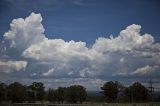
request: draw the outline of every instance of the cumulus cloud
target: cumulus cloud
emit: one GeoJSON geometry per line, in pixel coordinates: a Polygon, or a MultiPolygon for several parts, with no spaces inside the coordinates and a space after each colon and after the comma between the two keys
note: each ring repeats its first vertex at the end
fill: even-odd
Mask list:
{"type": "Polygon", "coordinates": [[[63,61],[67,61],[72,57],[76,56],[80,56],[84,57],[89,58],[90,55],[87,54],[88,50],[88,48],[87,48],[85,43],[83,42],[77,42],[73,41],[65,42],[64,40],[60,39],[48,39],[46,38],[39,43],[34,44],[32,45],[23,52],[23,56],[29,58],[33,58],[37,60],[44,61],[49,61],[58,60],[56,61],[63,59],[63,61]]]}
{"type": "Polygon", "coordinates": [[[8,43],[9,41],[10,47],[14,47],[15,48],[24,50],[25,49],[31,45],[35,43],[39,42],[44,38],[46,37],[43,35],[44,31],[43,25],[41,24],[42,20],[41,14],[30,13],[32,14],[28,17],[27,16],[24,20],[23,18],[13,19],[12,24],[11,22],[10,27],[11,29],[3,35],[6,41],[7,39],[8,43]]]}
{"type": "Polygon", "coordinates": [[[11,73],[9,72],[16,71],[25,70],[25,69],[27,65],[27,61],[0,61],[0,70],[6,73],[11,73]]]}
{"type": "MultiPolygon", "coordinates": [[[[44,31],[45,31],[42,24],[42,18],[41,14],[30,13],[32,14],[24,19],[22,18],[14,19],[10,25],[10,30],[3,35],[4,39],[4,44],[8,44],[10,45],[5,47],[5,51],[10,59],[17,57],[24,60],[28,61],[29,64],[22,62],[20,66],[15,62],[10,65],[8,65],[12,63],[4,62],[0,63],[4,66],[11,67],[15,70],[21,70],[25,69],[26,65],[28,66],[26,69],[26,74],[31,77],[36,76],[37,79],[42,78],[55,78],[59,79],[68,78],[72,79],[73,83],[73,78],[78,79],[86,78],[91,79],[89,83],[93,82],[93,78],[100,79],[94,81],[98,83],[111,79],[116,76],[117,80],[121,76],[125,77],[129,75],[135,75],[139,74],[142,76],[147,74],[151,74],[156,72],[157,68],[160,64],[160,44],[155,42],[154,37],[147,33],[142,35],[140,32],[142,26],[133,24],[128,26],[124,30],[120,31],[119,35],[115,37],[110,36],[110,38],[104,37],[99,37],[91,47],[87,47],[85,42],[80,41],[76,42],[73,40],[69,41],[65,41],[62,39],[49,39],[45,36],[44,31]],[[15,51],[13,55],[9,54],[11,51],[15,51]]],[[[85,81],[76,80],[84,84],[85,81]]],[[[160,76],[160,73],[157,74],[160,76]]]]}
{"type": "Polygon", "coordinates": [[[101,37],[97,39],[95,44],[93,45],[93,49],[95,49],[97,51],[102,52],[106,52],[110,51],[108,52],[121,51],[129,51],[140,47],[142,48],[148,46],[149,46],[154,42],[154,38],[149,34],[140,35],[141,26],[140,25],[135,25],[135,24],[128,26],[126,29],[121,31],[118,37],[113,38],[113,36],[110,36],[109,40],[108,38],[103,38],[101,37]]]}

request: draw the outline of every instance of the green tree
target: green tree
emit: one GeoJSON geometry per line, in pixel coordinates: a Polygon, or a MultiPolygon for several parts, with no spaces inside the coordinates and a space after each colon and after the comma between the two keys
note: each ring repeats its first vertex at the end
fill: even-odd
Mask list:
{"type": "Polygon", "coordinates": [[[103,86],[103,87],[100,88],[103,90],[102,92],[106,97],[107,102],[115,102],[117,98],[120,85],[119,87],[119,85],[121,84],[116,81],[115,82],[111,81],[108,81],[110,82],[106,82],[103,86]]]}
{"type": "Polygon", "coordinates": [[[3,84],[5,83],[0,83],[0,102],[6,100],[6,91],[7,85],[3,84]]]}
{"type": "Polygon", "coordinates": [[[79,95],[78,94],[79,98],[79,102],[81,103],[86,100],[87,95],[86,90],[87,89],[82,86],[78,85],[77,88],[79,95]]]}
{"type": "Polygon", "coordinates": [[[33,90],[32,91],[31,86],[27,86],[26,101],[28,101],[30,103],[34,103],[35,101],[35,94],[33,90]]]}
{"type": "Polygon", "coordinates": [[[47,92],[47,99],[51,102],[56,102],[57,101],[57,97],[56,90],[52,89],[49,89],[47,92]]]}
{"type": "Polygon", "coordinates": [[[43,101],[45,94],[44,88],[45,90],[45,88],[43,83],[41,82],[33,82],[32,85],[29,86],[30,89],[34,92],[34,96],[35,100],[43,101]]]}
{"type": "Polygon", "coordinates": [[[65,92],[66,88],[64,87],[57,87],[59,88],[55,90],[56,99],[58,103],[63,103],[65,99],[65,92]]]}
{"type": "Polygon", "coordinates": [[[86,90],[83,86],[78,85],[74,85],[72,86],[71,86],[66,89],[65,96],[66,101],[71,103],[75,103],[80,102],[81,104],[84,100],[85,101],[87,95],[86,90]]]}
{"type": "Polygon", "coordinates": [[[15,83],[10,84],[7,89],[8,93],[8,95],[9,99],[13,102],[24,102],[25,100],[26,90],[25,86],[24,86],[21,84],[17,82],[13,82],[15,83]]]}
{"type": "Polygon", "coordinates": [[[148,100],[149,94],[148,89],[140,83],[138,82],[133,83],[130,87],[131,95],[131,97],[133,102],[144,102],[148,100]]]}
{"type": "Polygon", "coordinates": [[[126,102],[132,102],[132,98],[131,91],[130,87],[126,87],[124,91],[124,98],[126,102]]]}

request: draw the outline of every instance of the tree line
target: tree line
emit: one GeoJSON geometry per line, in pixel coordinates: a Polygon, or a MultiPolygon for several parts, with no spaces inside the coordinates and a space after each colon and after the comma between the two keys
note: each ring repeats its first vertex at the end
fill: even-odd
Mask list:
{"type": "Polygon", "coordinates": [[[139,82],[136,82],[131,85],[127,87],[126,87],[117,81],[109,81],[105,83],[104,84],[101,88],[101,92],[100,93],[104,96],[98,96],[94,95],[93,97],[87,96],[87,93],[86,88],[80,85],[74,85],[67,87],[59,87],[56,89],[50,88],[47,90],[45,90],[45,87],[43,83],[41,82],[34,82],[30,85],[27,86],[17,82],[12,83],[8,85],[7,85],[4,83],[0,83],[0,102],[5,101],[9,101],[13,103],[19,103],[26,102],[33,103],[37,101],[42,101],[40,102],[47,101],[54,103],[81,103],[85,101],[86,102],[97,102],[97,100],[101,101],[102,102],[106,102],[110,103],[115,102],[147,102],[151,100],[151,98],[149,90],[139,82]]]}
{"type": "Polygon", "coordinates": [[[43,83],[41,82],[34,82],[30,85],[29,86],[25,85],[20,84],[22,83],[15,82],[9,85],[4,84],[6,83],[0,83],[0,102],[5,101],[9,101],[13,103],[19,103],[26,102],[33,103],[37,101],[42,101],[40,102],[47,101],[48,101],[56,103],[81,103],[85,100],[87,95],[86,90],[87,89],[80,85],[74,85],[67,87],[59,87],[56,89],[51,89],[51,88],[46,91],[45,92],[45,87],[43,83]]]}
{"type": "Polygon", "coordinates": [[[150,95],[150,93],[148,89],[140,83],[138,82],[133,83],[133,84],[128,87],[126,87],[117,81],[108,81],[110,82],[106,82],[103,86],[102,88],[101,86],[102,93],[105,95],[107,103],[108,102],[149,102],[151,100],[150,95]]]}

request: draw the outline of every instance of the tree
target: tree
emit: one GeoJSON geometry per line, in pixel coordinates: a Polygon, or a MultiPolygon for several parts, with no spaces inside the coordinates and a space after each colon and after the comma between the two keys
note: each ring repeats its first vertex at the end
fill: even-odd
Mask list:
{"type": "Polygon", "coordinates": [[[6,100],[6,91],[7,85],[3,84],[5,83],[0,83],[0,102],[6,100]]]}
{"type": "Polygon", "coordinates": [[[35,94],[33,90],[32,91],[31,86],[27,86],[26,89],[27,87],[26,100],[27,101],[30,103],[34,103],[35,101],[35,95],[33,94],[35,94]]]}
{"type": "Polygon", "coordinates": [[[65,96],[66,101],[71,103],[75,103],[80,102],[81,103],[85,100],[87,95],[86,90],[83,86],[78,85],[75,85],[71,86],[66,89],[65,96]]]}
{"type": "Polygon", "coordinates": [[[62,103],[64,102],[65,98],[65,92],[66,88],[64,87],[58,87],[57,91],[56,89],[55,92],[57,102],[62,103]]]}
{"type": "Polygon", "coordinates": [[[120,83],[116,81],[115,82],[111,81],[107,82],[103,85],[104,86],[100,88],[104,91],[101,92],[106,96],[107,102],[115,102],[117,98],[119,89],[120,85],[119,87],[120,83]]]}
{"type": "Polygon", "coordinates": [[[133,83],[130,87],[131,95],[133,103],[134,102],[144,102],[148,100],[149,94],[148,89],[144,87],[141,83],[137,82],[133,83]]]}
{"type": "Polygon", "coordinates": [[[126,102],[132,102],[132,98],[131,91],[130,87],[126,87],[124,91],[124,98],[126,102]]]}
{"type": "Polygon", "coordinates": [[[10,84],[7,89],[8,93],[8,95],[9,99],[13,102],[21,102],[25,101],[26,90],[25,86],[24,86],[21,84],[17,82],[13,82],[15,83],[10,84]]]}
{"type": "Polygon", "coordinates": [[[51,102],[56,102],[57,100],[56,90],[52,89],[49,89],[47,92],[47,99],[51,102]]]}
{"type": "Polygon", "coordinates": [[[86,100],[87,95],[86,90],[87,89],[82,86],[78,85],[77,88],[78,92],[77,92],[79,95],[78,94],[79,98],[79,102],[81,103],[86,100]]]}
{"type": "Polygon", "coordinates": [[[45,94],[44,88],[45,88],[43,83],[41,82],[33,82],[31,86],[30,84],[29,88],[32,88],[30,89],[34,92],[34,96],[35,100],[38,100],[43,101],[45,94]]]}

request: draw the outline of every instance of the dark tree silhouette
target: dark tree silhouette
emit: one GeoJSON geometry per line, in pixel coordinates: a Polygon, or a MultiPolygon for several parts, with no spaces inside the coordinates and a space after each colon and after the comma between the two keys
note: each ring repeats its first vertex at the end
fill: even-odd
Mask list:
{"type": "MultiPolygon", "coordinates": [[[[0,103],[5,103],[1,101],[23,102],[29,102],[42,101],[42,103],[44,99],[50,101],[50,102],[61,103],[65,103],[63,102],[70,103],[81,103],[86,100],[87,95],[86,90],[83,86],[79,85],[74,85],[67,87],[59,87],[56,89],[49,89],[46,93],[44,89],[45,88],[43,83],[39,82],[35,82],[33,83],[29,86],[23,85],[17,82],[14,82],[13,84],[7,85],[3,83],[0,83],[0,99],[0,103]]],[[[100,97],[96,96],[96,95],[93,97],[88,99],[88,100],[91,99],[91,101],[104,101],[104,95],[106,98],[107,102],[147,102],[149,99],[149,93],[148,89],[138,82],[133,83],[132,85],[128,87],[124,87],[123,85],[116,81],[109,81],[104,84],[103,87],[101,87],[103,95],[100,97]]],[[[159,100],[158,96],[155,100],[159,100]]]]}
{"type": "Polygon", "coordinates": [[[35,98],[35,94],[33,90],[32,91],[31,86],[27,86],[26,101],[28,101],[30,103],[34,103],[36,101],[35,98]]]}
{"type": "Polygon", "coordinates": [[[10,84],[7,89],[8,93],[8,95],[9,99],[13,102],[21,102],[25,101],[26,89],[26,87],[21,84],[17,82],[13,82],[15,83],[10,84]]]}
{"type": "Polygon", "coordinates": [[[65,92],[66,88],[64,87],[57,87],[59,88],[55,90],[56,99],[58,103],[63,103],[65,99],[65,92]]]}
{"type": "Polygon", "coordinates": [[[124,98],[126,102],[132,102],[132,98],[131,91],[130,87],[126,87],[124,91],[124,98]]]}
{"type": "Polygon", "coordinates": [[[100,88],[103,90],[102,92],[106,97],[107,102],[115,102],[117,98],[119,89],[119,83],[117,81],[113,82],[114,81],[108,81],[110,82],[106,82],[103,86],[103,87],[100,88]]]}
{"type": "Polygon", "coordinates": [[[141,83],[137,82],[134,83],[129,87],[131,92],[131,98],[133,102],[144,102],[148,100],[149,94],[148,89],[144,87],[141,83]]]}
{"type": "Polygon", "coordinates": [[[56,102],[57,101],[57,97],[56,90],[50,88],[47,92],[47,100],[49,100],[51,102],[56,102]]]}
{"type": "Polygon", "coordinates": [[[0,102],[6,100],[6,94],[7,92],[6,91],[7,85],[3,83],[0,83],[0,102]]]}
{"type": "Polygon", "coordinates": [[[35,100],[43,101],[45,94],[44,88],[45,88],[43,83],[41,82],[33,82],[32,85],[29,86],[30,89],[34,92],[34,96],[35,100]]]}
{"type": "Polygon", "coordinates": [[[83,86],[78,85],[74,85],[72,86],[71,86],[66,89],[65,96],[66,101],[71,103],[75,103],[80,102],[81,104],[84,100],[85,101],[87,95],[86,90],[83,86]]]}

